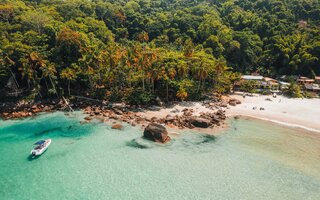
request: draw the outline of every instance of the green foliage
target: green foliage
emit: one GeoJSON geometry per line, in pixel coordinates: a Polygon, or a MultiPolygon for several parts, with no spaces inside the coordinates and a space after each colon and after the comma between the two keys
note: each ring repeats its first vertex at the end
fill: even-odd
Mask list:
{"type": "Polygon", "coordinates": [[[253,80],[246,80],[242,82],[240,86],[240,90],[245,92],[252,93],[253,93],[255,88],[256,88],[257,82],[253,80]]]}
{"type": "Polygon", "coordinates": [[[177,98],[178,98],[183,101],[186,100],[190,92],[188,94],[188,91],[190,91],[193,85],[192,81],[191,81],[187,79],[186,79],[184,80],[183,80],[178,84],[179,88],[176,94],[177,98]]]}
{"type": "Polygon", "coordinates": [[[153,99],[153,95],[150,92],[146,91],[145,91],[141,88],[127,88],[125,91],[124,97],[124,101],[125,101],[128,103],[135,105],[148,105],[151,101],[153,99]]]}
{"type": "Polygon", "coordinates": [[[305,98],[316,98],[320,96],[316,94],[318,93],[310,92],[304,92],[304,94],[303,94],[305,98]]]}
{"type": "MultiPolygon", "coordinates": [[[[280,74],[314,76],[320,74],[320,4],[318,0],[261,0],[257,1],[247,0],[236,1],[232,0],[217,1],[193,0],[166,1],[160,0],[97,0],[93,1],[81,0],[47,0],[37,1],[5,0],[0,2],[0,82],[2,87],[14,73],[21,88],[27,89],[31,97],[40,98],[70,94],[88,94],[98,98],[108,98],[115,101],[125,100],[134,103],[148,103],[154,97],[169,100],[201,99],[205,94],[214,92],[221,94],[229,91],[234,81],[239,79],[239,72],[246,73],[257,71],[266,75],[280,74]]],[[[250,83],[245,86],[248,91],[252,91],[250,83]]],[[[1,91],[7,88],[1,87],[1,91]]]]}
{"type": "Polygon", "coordinates": [[[290,97],[295,98],[302,98],[303,96],[303,95],[300,85],[297,84],[293,82],[292,83],[291,82],[289,86],[284,92],[284,94],[290,97]]]}

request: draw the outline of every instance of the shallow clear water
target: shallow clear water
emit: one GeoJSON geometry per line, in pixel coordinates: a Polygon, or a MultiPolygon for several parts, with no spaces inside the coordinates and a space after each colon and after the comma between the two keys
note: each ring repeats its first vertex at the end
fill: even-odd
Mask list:
{"type": "Polygon", "coordinates": [[[108,125],[96,123],[82,125],[78,122],[84,117],[80,114],[70,116],[57,112],[23,120],[15,121],[0,121],[0,199],[133,199],[300,199],[320,199],[320,140],[318,136],[260,121],[240,119],[230,121],[231,127],[226,133],[215,138],[198,134],[190,131],[181,133],[180,137],[173,140],[170,144],[162,145],[152,143],[140,139],[143,131],[139,128],[126,126],[123,131],[113,130],[108,125]],[[39,159],[30,159],[29,154],[33,143],[40,139],[53,138],[51,146],[39,159]]]}

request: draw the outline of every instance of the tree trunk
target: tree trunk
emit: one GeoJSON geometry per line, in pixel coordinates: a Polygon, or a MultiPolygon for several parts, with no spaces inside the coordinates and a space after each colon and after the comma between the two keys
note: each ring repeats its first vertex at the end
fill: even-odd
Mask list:
{"type": "Polygon", "coordinates": [[[68,94],[70,97],[70,80],[68,80],[68,94]]]}
{"type": "Polygon", "coordinates": [[[53,87],[57,97],[60,98],[55,87],[55,85],[54,85],[50,75],[49,74],[49,79],[53,87]]]}
{"type": "Polygon", "coordinates": [[[198,85],[198,90],[197,90],[199,93],[201,86],[201,82],[202,78],[200,74],[199,84],[198,85]]]}
{"type": "Polygon", "coordinates": [[[166,98],[167,102],[170,100],[168,99],[169,97],[168,86],[168,82],[166,82],[166,98]]]}
{"type": "Polygon", "coordinates": [[[17,87],[20,88],[20,87],[15,77],[15,75],[10,68],[9,69],[14,80],[17,87]]]}
{"type": "Polygon", "coordinates": [[[143,87],[143,91],[145,91],[145,81],[144,76],[143,74],[142,83],[143,87]]]}
{"type": "Polygon", "coordinates": [[[45,77],[45,82],[47,90],[47,93],[49,91],[49,87],[47,83],[47,79],[45,77]]]}
{"type": "Polygon", "coordinates": [[[39,95],[41,99],[42,97],[41,92],[39,90],[38,92],[38,96],[39,95]]]}
{"type": "Polygon", "coordinates": [[[202,90],[206,89],[205,88],[205,85],[206,79],[205,77],[202,82],[202,90]]]}
{"type": "Polygon", "coordinates": [[[152,91],[154,95],[155,92],[155,82],[152,78],[152,91]]]}

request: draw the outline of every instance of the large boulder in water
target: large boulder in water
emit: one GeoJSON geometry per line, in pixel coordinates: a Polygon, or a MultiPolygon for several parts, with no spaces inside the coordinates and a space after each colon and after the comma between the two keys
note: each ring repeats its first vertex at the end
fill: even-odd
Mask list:
{"type": "Polygon", "coordinates": [[[155,123],[151,123],[145,128],[143,137],[149,140],[156,142],[165,143],[171,140],[171,139],[168,135],[168,133],[165,127],[159,124],[155,123]]]}
{"type": "Polygon", "coordinates": [[[198,117],[193,117],[195,118],[190,118],[189,121],[189,123],[196,127],[204,128],[208,128],[211,124],[210,120],[204,118],[198,117]]]}

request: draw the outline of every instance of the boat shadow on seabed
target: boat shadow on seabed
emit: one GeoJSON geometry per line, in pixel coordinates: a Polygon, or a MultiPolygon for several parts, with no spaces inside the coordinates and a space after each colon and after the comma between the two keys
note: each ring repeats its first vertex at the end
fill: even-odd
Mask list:
{"type": "Polygon", "coordinates": [[[27,158],[28,161],[34,161],[40,158],[41,156],[42,155],[36,156],[34,156],[30,154],[27,158]]]}
{"type": "Polygon", "coordinates": [[[44,154],[47,153],[45,152],[49,150],[46,150],[43,154],[35,156],[31,154],[28,155],[27,160],[30,161],[34,161],[38,159],[44,154]]]}

